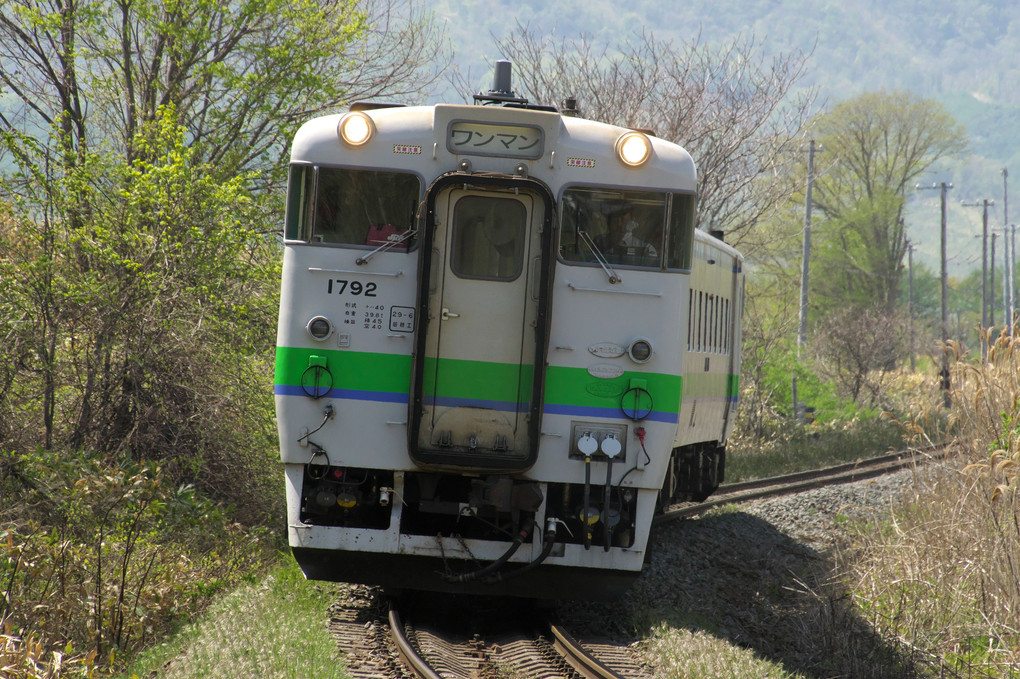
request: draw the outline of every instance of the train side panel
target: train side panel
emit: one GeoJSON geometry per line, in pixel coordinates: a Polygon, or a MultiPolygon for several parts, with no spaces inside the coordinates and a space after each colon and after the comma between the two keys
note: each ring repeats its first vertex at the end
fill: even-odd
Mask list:
{"type": "Polygon", "coordinates": [[[688,317],[684,342],[686,348],[683,371],[685,377],[680,422],[676,445],[680,447],[703,443],[723,443],[732,431],[738,397],[743,283],[742,260],[734,249],[699,233],[695,243],[693,270],[686,308],[688,317]]]}

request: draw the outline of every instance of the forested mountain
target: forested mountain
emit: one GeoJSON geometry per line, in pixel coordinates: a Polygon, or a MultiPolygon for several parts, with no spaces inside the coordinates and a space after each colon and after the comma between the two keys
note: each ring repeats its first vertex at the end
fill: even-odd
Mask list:
{"type": "Polygon", "coordinates": [[[447,20],[459,64],[476,67],[499,56],[492,53],[491,37],[501,38],[513,32],[518,23],[561,36],[587,35],[610,43],[623,41],[643,30],[653,31],[658,38],[687,41],[699,35],[704,42],[723,42],[735,36],[753,34],[762,40],[769,51],[813,50],[812,69],[803,84],[818,86],[827,97],[840,99],[866,90],[904,88],[925,96],[947,97],[955,93],[972,93],[977,100],[990,105],[1020,106],[1020,4],[1003,0],[968,2],[954,0],[934,6],[915,0],[888,3],[881,0],[785,0],[694,0],[680,4],[658,0],[634,0],[622,6],[603,0],[562,0],[553,4],[529,0],[514,4],[493,0],[436,0],[431,6],[447,20]]]}

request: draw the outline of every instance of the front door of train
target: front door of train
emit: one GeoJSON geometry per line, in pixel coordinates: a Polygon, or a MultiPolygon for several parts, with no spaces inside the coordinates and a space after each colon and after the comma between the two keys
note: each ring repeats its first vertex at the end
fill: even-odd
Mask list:
{"type": "Polygon", "coordinates": [[[414,376],[410,440],[412,456],[420,464],[514,470],[532,465],[537,451],[546,331],[548,274],[549,230],[550,203],[546,196],[527,185],[504,186],[505,182],[466,184],[462,181],[445,187],[438,182],[429,198],[430,219],[421,242],[423,267],[419,311],[418,343],[414,376]]]}

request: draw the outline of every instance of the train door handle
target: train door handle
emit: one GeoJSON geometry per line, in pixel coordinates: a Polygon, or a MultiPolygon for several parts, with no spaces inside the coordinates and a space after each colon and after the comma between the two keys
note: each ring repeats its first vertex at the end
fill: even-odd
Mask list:
{"type": "Polygon", "coordinates": [[[458,318],[461,314],[450,312],[448,308],[442,308],[441,315],[441,319],[445,321],[453,318],[458,318]]]}

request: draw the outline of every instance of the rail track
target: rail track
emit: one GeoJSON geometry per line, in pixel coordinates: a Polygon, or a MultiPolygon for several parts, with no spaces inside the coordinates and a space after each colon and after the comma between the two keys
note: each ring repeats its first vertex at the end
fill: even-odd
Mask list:
{"type": "Polygon", "coordinates": [[[825,468],[744,482],[721,485],[709,501],[698,503],[681,503],[671,506],[653,521],[654,526],[674,520],[697,515],[716,507],[801,492],[817,488],[856,482],[880,476],[943,457],[946,453],[945,447],[935,447],[919,451],[901,451],[825,468]]]}
{"type": "MultiPolygon", "coordinates": [[[[507,676],[558,679],[636,679],[649,676],[631,649],[608,643],[574,639],[566,627],[553,621],[547,611],[534,608],[523,610],[491,602],[436,612],[420,602],[413,608],[391,602],[387,613],[380,610],[381,593],[373,614],[366,614],[371,605],[361,601],[361,611],[348,623],[334,619],[334,634],[346,624],[347,640],[340,642],[361,660],[349,670],[356,679],[419,677],[427,679],[487,679],[507,676]]],[[[873,478],[942,457],[946,452],[940,448],[931,450],[894,453],[829,468],[721,486],[709,502],[675,504],[655,520],[656,525],[699,514],[714,507],[794,493],[873,478]]]]}
{"type": "Polygon", "coordinates": [[[490,677],[523,676],[548,679],[635,679],[644,676],[638,663],[627,651],[610,645],[583,644],[574,638],[564,627],[538,613],[525,618],[520,611],[497,627],[490,625],[484,634],[468,632],[464,623],[443,624],[431,621],[419,625],[406,622],[396,608],[391,608],[389,615],[390,633],[402,660],[413,676],[422,679],[476,679],[490,677]]]}

